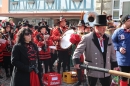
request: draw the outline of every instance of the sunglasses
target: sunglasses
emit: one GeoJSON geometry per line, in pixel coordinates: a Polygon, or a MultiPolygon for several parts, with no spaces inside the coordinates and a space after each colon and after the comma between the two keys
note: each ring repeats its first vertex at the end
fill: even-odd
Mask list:
{"type": "Polygon", "coordinates": [[[31,34],[29,33],[25,33],[26,34],[23,34],[27,36],[31,34]]]}

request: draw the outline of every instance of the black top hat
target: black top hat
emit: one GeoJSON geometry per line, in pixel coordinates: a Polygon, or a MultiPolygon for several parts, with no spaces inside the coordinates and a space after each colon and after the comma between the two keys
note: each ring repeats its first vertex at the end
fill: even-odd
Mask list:
{"type": "Polygon", "coordinates": [[[84,20],[80,20],[77,26],[77,27],[80,26],[85,26],[85,24],[84,20]]]}
{"type": "Polygon", "coordinates": [[[107,26],[107,20],[106,15],[97,15],[96,17],[96,21],[95,26],[107,26]]]}

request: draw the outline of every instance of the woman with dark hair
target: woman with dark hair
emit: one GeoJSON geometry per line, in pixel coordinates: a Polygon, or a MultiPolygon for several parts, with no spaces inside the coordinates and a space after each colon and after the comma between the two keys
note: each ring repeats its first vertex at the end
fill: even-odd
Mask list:
{"type": "Polygon", "coordinates": [[[23,28],[19,30],[17,34],[16,44],[14,46],[12,50],[11,61],[11,62],[14,66],[14,67],[11,80],[10,86],[43,86],[42,82],[41,78],[42,80],[42,74],[43,72],[41,64],[39,60],[38,53],[38,49],[36,45],[30,40],[32,40],[31,35],[31,33],[29,29],[27,29],[23,28]]]}

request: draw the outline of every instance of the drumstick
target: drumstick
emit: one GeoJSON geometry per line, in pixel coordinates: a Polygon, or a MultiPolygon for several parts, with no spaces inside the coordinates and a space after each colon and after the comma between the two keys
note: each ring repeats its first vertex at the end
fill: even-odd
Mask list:
{"type": "Polygon", "coordinates": [[[65,34],[62,36],[60,37],[62,38],[67,35],[65,34]]]}
{"type": "Polygon", "coordinates": [[[91,69],[90,70],[98,71],[111,74],[113,75],[125,77],[130,78],[130,73],[121,72],[119,71],[106,69],[92,66],[84,65],[80,65],[80,68],[83,69],[89,69],[87,70],[91,69]]]}

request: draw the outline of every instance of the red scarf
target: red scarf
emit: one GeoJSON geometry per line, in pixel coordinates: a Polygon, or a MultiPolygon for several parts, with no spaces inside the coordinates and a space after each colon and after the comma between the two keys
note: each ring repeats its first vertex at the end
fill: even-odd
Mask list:
{"type": "Polygon", "coordinates": [[[30,86],[40,86],[40,82],[39,79],[38,74],[36,74],[33,70],[30,74],[30,86]]]}
{"type": "Polygon", "coordinates": [[[100,46],[103,47],[103,40],[106,40],[98,33],[96,33],[97,38],[99,38],[100,42],[100,46]]]}

